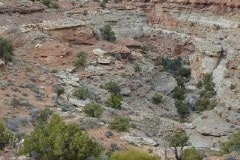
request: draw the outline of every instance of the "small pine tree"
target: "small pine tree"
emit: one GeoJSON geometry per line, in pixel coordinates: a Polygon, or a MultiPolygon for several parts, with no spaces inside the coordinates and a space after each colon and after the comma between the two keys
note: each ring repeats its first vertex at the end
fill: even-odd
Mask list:
{"type": "Polygon", "coordinates": [[[110,24],[107,24],[102,28],[100,30],[101,35],[104,41],[105,40],[112,42],[116,41],[116,39],[114,31],[112,31],[112,28],[110,24]]]}

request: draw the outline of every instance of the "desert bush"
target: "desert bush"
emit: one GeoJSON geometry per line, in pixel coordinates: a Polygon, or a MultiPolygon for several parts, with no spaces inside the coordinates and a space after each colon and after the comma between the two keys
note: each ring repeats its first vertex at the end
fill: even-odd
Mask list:
{"type": "Polygon", "coordinates": [[[4,149],[7,145],[9,145],[12,139],[13,139],[13,135],[8,131],[2,123],[0,123],[0,150],[4,149]]]}
{"type": "Polygon", "coordinates": [[[155,104],[159,104],[163,101],[163,97],[162,94],[156,92],[152,98],[152,102],[155,104]]]}
{"type": "Polygon", "coordinates": [[[164,69],[172,73],[178,72],[177,71],[181,68],[182,68],[182,60],[181,58],[173,59],[164,58],[163,57],[162,62],[164,69]]]}
{"type": "Polygon", "coordinates": [[[116,39],[114,31],[112,31],[112,28],[110,24],[107,24],[102,28],[100,30],[101,35],[104,41],[105,40],[112,42],[116,41],[116,39]]]}
{"type": "Polygon", "coordinates": [[[221,144],[221,150],[223,154],[227,154],[232,152],[235,151],[240,151],[240,132],[239,130],[231,136],[228,141],[221,144]]]}
{"type": "Polygon", "coordinates": [[[91,117],[95,117],[96,118],[100,117],[103,111],[102,105],[101,107],[99,104],[94,103],[90,103],[86,105],[85,105],[83,109],[84,113],[91,117]]]}
{"type": "Polygon", "coordinates": [[[203,158],[194,147],[190,147],[192,148],[188,148],[183,151],[183,160],[202,160],[203,158]]]}
{"type": "Polygon", "coordinates": [[[88,89],[84,87],[82,88],[78,88],[74,90],[72,95],[76,98],[82,100],[87,100],[85,99],[89,98],[90,95],[88,89]]]}
{"type": "Polygon", "coordinates": [[[113,153],[113,154],[110,158],[110,160],[159,160],[159,158],[147,152],[133,149],[131,149],[127,151],[117,152],[113,153]]]}
{"type": "Polygon", "coordinates": [[[130,118],[122,116],[116,116],[111,123],[110,122],[109,128],[112,129],[119,131],[128,131],[128,130],[130,127],[130,122],[129,124],[130,118]]]}
{"type": "Polygon", "coordinates": [[[173,93],[173,97],[176,99],[180,100],[184,100],[186,91],[187,90],[183,87],[178,86],[174,88],[173,93]]]}
{"type": "Polygon", "coordinates": [[[110,107],[117,109],[121,109],[121,106],[122,96],[118,95],[113,95],[113,94],[107,99],[106,104],[109,108],[110,107]]]}
{"type": "Polygon", "coordinates": [[[105,84],[105,88],[110,92],[115,95],[120,95],[121,89],[119,85],[118,84],[118,83],[111,81],[105,84]]]}
{"type": "Polygon", "coordinates": [[[65,91],[63,87],[58,87],[57,86],[56,91],[57,96],[60,96],[65,93],[65,91]]]}
{"type": "Polygon", "coordinates": [[[185,101],[180,100],[176,100],[175,103],[175,105],[177,109],[177,111],[180,117],[181,121],[185,121],[183,120],[186,119],[190,113],[189,109],[185,103],[183,102],[185,101]]]}
{"type": "Polygon", "coordinates": [[[190,77],[191,73],[191,69],[190,68],[186,68],[180,67],[182,68],[179,68],[176,74],[181,76],[182,77],[186,77],[186,78],[190,77]]]}
{"type": "Polygon", "coordinates": [[[8,62],[12,61],[13,53],[13,48],[11,42],[5,39],[0,37],[0,58],[7,62],[8,62]]]}
{"type": "Polygon", "coordinates": [[[73,61],[73,65],[76,67],[85,66],[86,65],[87,53],[85,52],[79,52],[77,55],[76,60],[73,61]]]}
{"type": "Polygon", "coordinates": [[[99,157],[102,150],[99,144],[89,137],[87,133],[82,131],[77,124],[68,124],[64,123],[62,119],[58,115],[53,115],[48,123],[43,127],[35,127],[33,132],[29,135],[25,137],[25,141],[24,142],[23,147],[20,152],[20,154],[28,154],[35,159],[50,160],[57,160],[55,159],[62,160],[68,160],[87,159],[95,157],[99,157]]]}
{"type": "Polygon", "coordinates": [[[197,111],[201,112],[206,110],[210,110],[214,108],[217,105],[215,100],[209,98],[209,97],[203,96],[205,97],[200,97],[196,102],[197,111]]]}
{"type": "Polygon", "coordinates": [[[214,88],[215,88],[215,82],[214,84],[212,74],[204,74],[203,79],[203,87],[204,85],[205,95],[206,95],[211,98],[212,97],[217,94],[216,93],[216,92],[214,88]]]}

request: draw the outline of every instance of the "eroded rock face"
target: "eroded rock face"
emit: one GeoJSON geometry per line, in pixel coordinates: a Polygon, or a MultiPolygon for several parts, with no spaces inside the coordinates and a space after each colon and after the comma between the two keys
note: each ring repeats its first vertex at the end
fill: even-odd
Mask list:
{"type": "Polygon", "coordinates": [[[203,135],[210,136],[215,136],[219,137],[221,136],[225,136],[229,133],[234,131],[230,131],[235,129],[231,129],[233,126],[229,123],[228,123],[224,120],[219,115],[212,111],[208,111],[210,112],[204,112],[204,114],[200,116],[193,121],[193,125],[195,126],[197,131],[203,135]]]}

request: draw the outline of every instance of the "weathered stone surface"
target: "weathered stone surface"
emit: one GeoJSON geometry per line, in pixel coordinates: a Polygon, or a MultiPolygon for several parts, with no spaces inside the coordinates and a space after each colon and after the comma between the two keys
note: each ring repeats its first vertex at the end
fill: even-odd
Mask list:
{"type": "Polygon", "coordinates": [[[80,20],[68,18],[69,19],[60,19],[56,21],[44,21],[39,25],[43,27],[43,29],[48,30],[57,30],[61,29],[74,28],[82,26],[85,26],[86,24],[85,22],[80,20]]]}
{"type": "Polygon", "coordinates": [[[101,57],[105,55],[107,52],[102,49],[98,48],[97,48],[93,50],[93,53],[97,56],[101,57]]]}
{"type": "Polygon", "coordinates": [[[169,94],[177,85],[177,83],[175,79],[168,73],[164,72],[163,72],[159,74],[154,76],[151,82],[152,86],[153,89],[160,92],[165,94],[169,94]]]}
{"type": "Polygon", "coordinates": [[[106,65],[111,63],[111,58],[110,57],[106,57],[102,56],[104,57],[99,57],[97,58],[97,62],[100,64],[106,64],[106,65]]]}
{"type": "Polygon", "coordinates": [[[121,37],[119,38],[118,38],[116,42],[118,42],[116,43],[123,46],[132,47],[140,47],[142,44],[138,41],[137,41],[132,38],[129,38],[121,37]]]}
{"type": "Polygon", "coordinates": [[[139,135],[135,134],[137,133],[131,132],[133,133],[128,133],[121,137],[123,139],[127,141],[132,144],[139,146],[143,145],[156,146],[158,143],[151,138],[147,137],[143,137],[139,135]]]}
{"type": "Polygon", "coordinates": [[[69,103],[70,103],[75,106],[79,107],[83,107],[87,104],[90,103],[90,100],[86,99],[88,100],[80,100],[73,98],[69,98],[69,103]]]}
{"type": "Polygon", "coordinates": [[[203,135],[210,136],[221,136],[228,135],[228,133],[231,133],[233,129],[232,130],[232,125],[221,118],[218,114],[213,111],[206,111],[208,112],[204,112],[203,115],[200,116],[193,121],[193,125],[195,126],[197,131],[203,135]]]}

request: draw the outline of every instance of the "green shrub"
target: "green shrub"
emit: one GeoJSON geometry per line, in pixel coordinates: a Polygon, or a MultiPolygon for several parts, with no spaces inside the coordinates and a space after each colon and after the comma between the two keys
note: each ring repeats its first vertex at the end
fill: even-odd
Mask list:
{"type": "Polygon", "coordinates": [[[168,140],[169,142],[169,146],[174,148],[174,150],[175,156],[177,160],[182,160],[181,155],[182,155],[184,146],[185,146],[189,145],[189,141],[188,143],[189,138],[187,134],[185,134],[187,133],[182,131],[180,132],[175,132],[170,136],[168,140]]]}
{"type": "Polygon", "coordinates": [[[116,116],[111,123],[110,122],[109,128],[112,129],[119,131],[128,131],[128,130],[130,127],[130,122],[129,124],[130,119],[128,117],[116,116]]]}
{"type": "Polygon", "coordinates": [[[182,69],[182,60],[181,58],[173,59],[164,58],[163,57],[162,62],[164,69],[172,73],[176,73],[181,67],[182,69]]]}
{"type": "Polygon", "coordinates": [[[155,104],[159,104],[163,101],[163,97],[162,94],[158,93],[155,93],[153,97],[152,98],[153,103],[155,104]]]}
{"type": "Polygon", "coordinates": [[[183,155],[183,160],[202,160],[203,158],[202,157],[194,147],[190,147],[192,148],[188,148],[184,150],[183,155]]]}
{"type": "Polygon", "coordinates": [[[110,24],[107,24],[102,28],[100,30],[101,35],[104,41],[105,40],[112,42],[116,41],[116,39],[114,31],[112,31],[112,28],[110,24]]]}
{"type": "Polygon", "coordinates": [[[214,88],[215,88],[215,83],[213,82],[213,78],[211,74],[204,74],[203,79],[203,83],[204,89],[206,93],[205,94],[210,98],[214,96],[215,94],[216,96],[216,92],[214,88]]]}
{"type": "Polygon", "coordinates": [[[115,82],[109,81],[111,82],[109,82],[105,84],[105,88],[110,92],[115,95],[120,95],[121,89],[119,85],[115,82]]]}
{"type": "Polygon", "coordinates": [[[68,124],[64,123],[62,119],[58,115],[53,115],[50,120],[48,124],[44,127],[36,127],[30,135],[25,137],[25,141],[24,142],[23,147],[20,152],[20,154],[28,154],[35,159],[48,160],[69,160],[88,159],[92,157],[99,157],[102,150],[99,144],[90,138],[87,133],[82,131],[77,124],[68,124]]]}
{"type": "Polygon", "coordinates": [[[177,85],[180,87],[184,88],[185,87],[184,84],[185,80],[184,82],[184,78],[179,75],[178,74],[175,78],[177,82],[177,85]]]}
{"type": "Polygon", "coordinates": [[[186,119],[190,113],[189,109],[186,104],[182,101],[180,100],[176,100],[175,103],[176,109],[177,107],[177,111],[180,117],[181,121],[185,121],[183,120],[186,119]]]}
{"type": "Polygon", "coordinates": [[[189,78],[191,74],[191,69],[189,68],[179,68],[176,74],[182,76],[180,77],[184,77],[189,78]]]}
{"type": "Polygon", "coordinates": [[[130,149],[130,150],[122,152],[115,152],[110,158],[110,160],[159,160],[159,158],[147,152],[133,149],[130,149]]]}
{"type": "Polygon", "coordinates": [[[78,99],[83,100],[85,100],[90,97],[90,95],[88,89],[83,87],[84,88],[78,88],[73,91],[73,96],[78,99]]]}
{"type": "Polygon", "coordinates": [[[232,152],[235,151],[240,151],[240,132],[239,130],[231,136],[228,141],[221,144],[221,150],[223,154],[227,154],[232,152]]]}
{"type": "Polygon", "coordinates": [[[210,110],[214,108],[217,104],[215,100],[213,99],[212,99],[214,95],[216,95],[215,87],[215,83],[211,81],[213,80],[213,79],[211,74],[204,74],[203,79],[203,80],[198,82],[197,85],[198,88],[203,88],[200,93],[200,97],[196,102],[197,111],[201,112],[206,110],[210,110]]]}
{"type": "Polygon", "coordinates": [[[56,90],[57,97],[58,96],[60,96],[65,93],[65,91],[63,87],[58,87],[56,90]]]}
{"type": "Polygon", "coordinates": [[[178,86],[174,88],[173,93],[173,97],[176,99],[180,100],[184,100],[186,91],[187,90],[183,87],[178,86]]]}
{"type": "Polygon", "coordinates": [[[4,149],[5,147],[11,143],[11,140],[13,140],[13,135],[6,129],[2,123],[0,123],[0,150],[4,149]]]}
{"type": "Polygon", "coordinates": [[[0,37],[0,58],[7,62],[13,61],[12,60],[13,52],[13,48],[11,42],[7,40],[0,37]]]}
{"type": "Polygon", "coordinates": [[[201,112],[206,110],[210,110],[216,107],[216,105],[217,105],[215,100],[211,100],[210,98],[206,97],[200,97],[196,102],[197,111],[201,112]]]}
{"type": "Polygon", "coordinates": [[[106,104],[109,108],[110,107],[117,109],[121,109],[121,106],[122,96],[118,95],[113,95],[113,94],[107,99],[106,104]]]}
{"type": "Polygon", "coordinates": [[[44,110],[40,112],[39,116],[37,118],[37,126],[41,127],[39,126],[45,126],[47,123],[50,116],[52,115],[53,111],[47,108],[45,109],[44,110]]]}
{"type": "Polygon", "coordinates": [[[86,65],[87,53],[85,52],[81,52],[77,54],[77,59],[73,61],[73,65],[76,67],[85,66],[86,65]]]}
{"type": "Polygon", "coordinates": [[[90,103],[90,104],[85,105],[83,109],[84,113],[91,117],[96,117],[96,118],[100,117],[103,111],[103,108],[98,104],[94,103],[90,103]]]}

